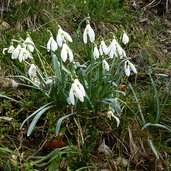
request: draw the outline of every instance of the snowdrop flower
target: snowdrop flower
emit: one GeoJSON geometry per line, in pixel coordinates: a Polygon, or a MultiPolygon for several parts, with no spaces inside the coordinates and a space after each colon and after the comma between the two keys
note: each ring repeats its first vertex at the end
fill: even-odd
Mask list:
{"type": "Polygon", "coordinates": [[[105,59],[102,61],[102,66],[104,70],[109,71],[109,65],[105,59]]]}
{"type": "Polygon", "coordinates": [[[94,60],[95,59],[99,58],[99,54],[100,56],[99,51],[96,45],[95,45],[93,53],[94,60]]]}
{"type": "Polygon", "coordinates": [[[36,66],[33,64],[31,64],[30,69],[29,67],[28,73],[30,77],[36,77],[36,66]]]}
{"type": "Polygon", "coordinates": [[[48,52],[51,51],[55,52],[56,51],[58,47],[57,43],[52,36],[51,36],[47,44],[47,48],[48,52]]]}
{"type": "Polygon", "coordinates": [[[103,54],[107,55],[108,51],[108,49],[104,41],[105,40],[102,40],[100,45],[99,52],[100,50],[100,55],[104,55],[103,54]]]}
{"type": "Polygon", "coordinates": [[[107,117],[111,120],[112,117],[116,120],[117,124],[117,128],[119,126],[120,122],[119,118],[115,116],[113,112],[112,111],[108,111],[107,113],[107,117]]]}
{"type": "Polygon", "coordinates": [[[91,28],[90,24],[87,24],[87,25],[83,33],[83,40],[86,45],[87,43],[87,35],[89,37],[90,41],[90,42],[94,42],[95,38],[95,34],[93,29],[91,28]]]}
{"type": "Polygon", "coordinates": [[[61,53],[61,57],[64,63],[67,59],[67,56],[69,56],[69,59],[71,63],[73,60],[73,53],[69,47],[65,42],[62,47],[61,53]]]}
{"type": "Polygon", "coordinates": [[[72,39],[70,35],[65,31],[61,28],[58,29],[58,33],[56,39],[56,40],[59,46],[62,47],[62,45],[65,39],[66,40],[70,42],[72,42],[72,39]]]}
{"type": "Polygon", "coordinates": [[[125,31],[122,37],[122,41],[125,45],[129,42],[129,38],[127,34],[126,35],[125,31]]]}
{"type": "Polygon", "coordinates": [[[18,45],[14,50],[12,53],[11,59],[12,58],[13,59],[17,59],[20,53],[21,49],[22,49],[20,45],[18,45]]]}
{"type": "Polygon", "coordinates": [[[118,42],[117,42],[115,38],[114,38],[108,48],[108,53],[110,58],[113,58],[115,56],[116,57],[120,57],[120,59],[123,59],[121,58],[126,57],[126,53],[125,52],[118,42]]]}
{"type": "Polygon", "coordinates": [[[118,44],[116,40],[117,39],[113,39],[107,50],[107,54],[109,54],[109,56],[112,60],[114,56],[117,56],[117,51],[116,53],[117,48],[117,44],[118,44]]]}
{"type": "Polygon", "coordinates": [[[9,48],[3,48],[3,52],[2,52],[5,56],[5,51],[7,51],[7,53],[13,53],[13,52],[15,49],[16,48],[12,45],[10,45],[9,48]]]}
{"type": "Polygon", "coordinates": [[[29,50],[31,52],[35,51],[34,50],[34,44],[30,36],[28,36],[24,42],[25,47],[26,45],[27,50],[29,50]]]}
{"type": "Polygon", "coordinates": [[[117,58],[119,54],[120,59],[123,59],[121,58],[126,57],[126,54],[124,50],[119,44],[118,42],[116,45],[118,55],[117,53],[117,58]]]}
{"type": "Polygon", "coordinates": [[[76,97],[82,102],[84,102],[84,98],[86,94],[85,95],[85,90],[83,86],[79,81],[78,79],[75,79],[73,84],[72,85],[70,90],[69,95],[68,101],[71,102],[72,105],[75,105],[75,97],[76,97]]]}
{"type": "Polygon", "coordinates": [[[136,74],[137,74],[137,71],[134,65],[128,60],[124,62],[126,63],[125,64],[124,68],[126,76],[128,76],[129,78],[131,70],[136,74]]]}
{"type": "Polygon", "coordinates": [[[20,51],[18,58],[20,63],[24,60],[29,59],[27,58],[33,59],[33,58],[29,52],[26,48],[21,48],[20,51]]]}

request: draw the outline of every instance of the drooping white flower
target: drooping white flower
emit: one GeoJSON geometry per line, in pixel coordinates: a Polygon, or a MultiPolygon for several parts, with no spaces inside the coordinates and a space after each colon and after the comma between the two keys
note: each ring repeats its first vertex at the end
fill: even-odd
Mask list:
{"type": "Polygon", "coordinates": [[[137,73],[137,71],[134,65],[128,60],[127,61],[126,59],[124,68],[126,76],[128,76],[129,78],[131,71],[132,70],[136,75],[137,73]]]}
{"type": "Polygon", "coordinates": [[[89,36],[90,42],[94,42],[95,38],[95,34],[93,29],[91,28],[90,24],[87,24],[85,29],[83,33],[83,40],[86,45],[87,43],[87,36],[88,38],[89,36]]]}
{"type": "Polygon", "coordinates": [[[29,76],[32,77],[36,77],[36,66],[33,64],[31,64],[29,69],[28,72],[29,76]]]}
{"type": "Polygon", "coordinates": [[[112,60],[114,56],[117,56],[117,51],[116,53],[117,47],[117,42],[115,38],[114,38],[109,46],[107,50],[107,54],[109,54],[109,56],[112,60]]]}
{"type": "Polygon", "coordinates": [[[117,128],[119,126],[120,122],[119,118],[115,116],[113,112],[112,111],[108,111],[107,113],[107,117],[111,120],[112,117],[115,118],[117,124],[117,128]]]}
{"type": "Polygon", "coordinates": [[[100,46],[99,50],[100,54],[101,55],[105,54],[106,56],[108,52],[108,49],[104,41],[105,40],[102,40],[100,46]]]}
{"type": "Polygon", "coordinates": [[[99,54],[100,56],[99,51],[96,45],[95,45],[93,53],[94,60],[95,59],[99,58],[99,54]]]}
{"type": "Polygon", "coordinates": [[[103,59],[102,64],[102,66],[104,70],[109,71],[109,65],[105,59],[103,59]]]}
{"type": "Polygon", "coordinates": [[[61,57],[64,63],[66,61],[68,56],[69,56],[69,59],[71,63],[73,60],[73,52],[72,51],[66,43],[64,43],[62,47],[61,53],[61,57]]]}
{"type": "Polygon", "coordinates": [[[116,45],[117,53],[117,57],[120,57],[121,60],[123,57],[126,57],[126,54],[124,50],[120,45],[118,42],[116,45]]]}
{"type": "Polygon", "coordinates": [[[66,40],[70,42],[72,42],[72,39],[70,35],[65,31],[61,28],[58,29],[58,33],[56,39],[56,40],[59,46],[62,47],[62,45],[65,39],[66,40]]]}
{"type": "Polygon", "coordinates": [[[7,51],[7,53],[13,53],[13,52],[15,49],[16,48],[12,45],[10,45],[9,48],[3,48],[3,52],[2,52],[5,56],[5,51],[7,51]]]}
{"type": "Polygon", "coordinates": [[[33,59],[33,58],[30,53],[26,48],[21,48],[20,51],[18,58],[20,63],[24,60],[29,59],[27,58],[33,59]]]}
{"type": "Polygon", "coordinates": [[[29,50],[31,52],[35,51],[34,50],[34,44],[30,36],[28,36],[24,42],[25,47],[26,45],[27,50],[29,50]]]}
{"type": "Polygon", "coordinates": [[[78,79],[75,79],[73,85],[72,83],[71,88],[69,94],[69,98],[66,100],[69,102],[73,105],[75,105],[75,96],[77,98],[82,102],[84,102],[84,98],[86,94],[85,91],[84,87],[83,86],[79,81],[78,79]]]}
{"type": "Polygon", "coordinates": [[[120,59],[123,59],[121,58],[126,57],[126,53],[125,52],[121,46],[116,40],[115,38],[114,38],[108,48],[108,53],[110,58],[113,58],[115,56],[116,57],[120,57],[120,59]]]}
{"type": "Polygon", "coordinates": [[[127,34],[126,35],[125,31],[122,37],[122,41],[125,45],[129,42],[129,38],[127,34]]]}
{"type": "Polygon", "coordinates": [[[22,48],[19,44],[14,50],[12,53],[11,58],[13,59],[17,59],[18,58],[22,48]]]}
{"type": "Polygon", "coordinates": [[[57,43],[52,36],[49,38],[49,40],[47,44],[47,48],[48,52],[51,51],[55,52],[56,51],[58,47],[57,43]]]}

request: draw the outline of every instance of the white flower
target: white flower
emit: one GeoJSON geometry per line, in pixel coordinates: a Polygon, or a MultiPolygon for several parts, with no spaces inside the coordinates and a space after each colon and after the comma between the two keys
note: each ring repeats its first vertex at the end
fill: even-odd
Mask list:
{"type": "Polygon", "coordinates": [[[62,47],[61,53],[61,57],[64,63],[67,59],[67,56],[69,56],[69,59],[71,63],[73,60],[73,53],[66,43],[64,43],[62,47]]]}
{"type": "Polygon", "coordinates": [[[12,53],[11,58],[13,59],[17,59],[19,56],[21,49],[22,49],[20,45],[18,45],[12,53]]]}
{"type": "Polygon", "coordinates": [[[34,44],[31,38],[31,37],[28,36],[24,42],[24,43],[26,46],[27,50],[29,50],[31,52],[35,51],[34,50],[34,44]]]}
{"type": "Polygon", "coordinates": [[[69,94],[69,98],[66,100],[69,102],[73,105],[75,105],[75,97],[76,97],[82,102],[84,102],[84,98],[86,94],[83,86],[79,81],[78,79],[75,79],[74,82],[71,87],[69,94]]]}
{"type": "Polygon", "coordinates": [[[28,73],[30,77],[36,77],[36,66],[33,64],[31,64],[30,69],[29,67],[28,73]]]}
{"type": "Polygon", "coordinates": [[[136,74],[137,74],[137,71],[134,65],[128,60],[124,62],[126,63],[125,64],[124,68],[126,76],[128,76],[129,78],[131,70],[136,74]]]}
{"type": "Polygon", "coordinates": [[[58,47],[57,43],[52,36],[51,36],[47,44],[47,48],[48,52],[51,51],[55,52],[56,51],[58,47]]]}
{"type": "Polygon", "coordinates": [[[102,66],[104,70],[109,71],[109,65],[105,59],[102,61],[102,66]]]}
{"type": "Polygon", "coordinates": [[[116,44],[117,50],[117,54],[118,52],[117,56],[118,58],[118,54],[121,60],[122,58],[127,56],[126,55],[126,54],[124,50],[120,45],[119,43],[116,44]]]}
{"type": "Polygon", "coordinates": [[[27,58],[33,59],[33,58],[30,53],[26,48],[21,48],[20,51],[19,56],[18,56],[20,64],[23,60],[29,59],[27,58]]]}
{"type": "Polygon", "coordinates": [[[115,119],[117,123],[117,128],[119,126],[120,122],[119,118],[115,116],[113,112],[112,111],[108,111],[107,113],[107,117],[111,120],[111,117],[115,118],[115,119]]]}
{"type": "Polygon", "coordinates": [[[89,36],[90,41],[93,42],[94,42],[95,38],[95,34],[93,29],[91,28],[90,24],[87,24],[87,25],[84,31],[83,36],[83,40],[86,45],[87,43],[87,36],[89,36]]]}
{"type": "Polygon", "coordinates": [[[5,56],[5,54],[6,49],[8,53],[13,53],[13,52],[15,49],[16,48],[12,45],[10,45],[9,48],[3,48],[3,52],[2,52],[5,56]]]}
{"type": "Polygon", "coordinates": [[[117,56],[117,51],[116,53],[117,47],[117,43],[116,39],[113,39],[107,50],[107,54],[109,54],[109,57],[112,58],[115,56],[117,56]]]}
{"type": "Polygon", "coordinates": [[[129,38],[127,34],[126,35],[125,31],[122,37],[122,41],[125,45],[129,42],[129,38]]]}
{"type": "Polygon", "coordinates": [[[103,54],[107,55],[108,51],[108,49],[104,41],[105,40],[102,40],[100,45],[99,52],[100,50],[100,55],[104,55],[103,54]]]}
{"type": "Polygon", "coordinates": [[[123,59],[121,58],[126,57],[126,53],[125,52],[118,42],[117,42],[115,38],[114,38],[108,48],[108,53],[110,58],[113,58],[115,56],[116,57],[120,57],[120,59],[123,59]]]}
{"type": "Polygon", "coordinates": [[[70,35],[65,31],[61,28],[58,29],[58,33],[56,39],[56,40],[59,46],[62,47],[62,45],[65,39],[66,40],[70,42],[72,42],[72,39],[70,35]]]}
{"type": "Polygon", "coordinates": [[[95,59],[99,58],[99,54],[100,56],[99,51],[96,45],[95,45],[93,53],[94,60],[95,59]]]}

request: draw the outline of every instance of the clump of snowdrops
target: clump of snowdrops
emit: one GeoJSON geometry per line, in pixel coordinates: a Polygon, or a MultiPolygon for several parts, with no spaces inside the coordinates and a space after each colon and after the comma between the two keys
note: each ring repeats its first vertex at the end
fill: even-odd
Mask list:
{"type": "Polygon", "coordinates": [[[11,54],[11,60],[18,60],[21,65],[23,65],[27,72],[17,76],[24,81],[27,86],[40,91],[46,96],[49,102],[37,110],[23,121],[21,127],[25,124],[27,120],[33,118],[28,130],[27,135],[30,135],[40,117],[47,111],[56,107],[64,108],[69,105],[72,109],[72,113],[68,113],[58,120],[56,129],[56,133],[58,134],[62,120],[72,115],[77,114],[77,111],[91,110],[95,115],[100,111],[106,111],[106,117],[116,120],[117,126],[119,126],[121,113],[122,109],[120,105],[123,101],[119,99],[119,96],[123,96],[125,92],[121,91],[118,87],[132,74],[137,74],[137,71],[133,63],[131,62],[124,49],[129,41],[129,37],[124,30],[119,40],[113,33],[111,37],[105,39],[96,35],[90,24],[90,18],[85,18],[78,27],[81,28],[82,24],[86,23],[86,28],[82,31],[77,29],[77,39],[74,41],[70,34],[58,25],[58,31],[55,36],[49,30],[49,39],[39,50],[28,33],[25,40],[12,40],[11,44],[8,48],[4,48],[3,53],[7,53],[11,54]],[[51,61],[47,61],[41,52],[41,48],[45,48],[47,51],[47,55],[50,57],[51,61]],[[75,52],[80,48],[80,43],[81,45],[81,52],[75,52]],[[77,40],[81,39],[82,43],[77,40]],[[82,58],[81,63],[79,58],[82,58]],[[38,57],[38,60],[34,59],[38,57]],[[39,61],[39,63],[35,62],[39,61]]]}

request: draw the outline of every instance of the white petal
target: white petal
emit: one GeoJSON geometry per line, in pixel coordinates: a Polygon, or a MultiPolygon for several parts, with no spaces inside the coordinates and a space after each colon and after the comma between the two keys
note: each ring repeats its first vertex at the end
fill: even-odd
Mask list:
{"type": "Polygon", "coordinates": [[[47,47],[48,53],[51,49],[51,41],[50,38],[47,44],[47,47]]]}
{"type": "Polygon", "coordinates": [[[66,39],[70,42],[72,42],[72,38],[71,37],[67,32],[63,31],[63,33],[66,39]]]}
{"type": "Polygon", "coordinates": [[[100,43],[99,51],[100,55],[103,55],[102,45],[100,43]]]}
{"type": "Polygon", "coordinates": [[[69,48],[68,50],[70,63],[71,62],[73,61],[73,53],[71,49],[69,48]]]}
{"type": "Polygon", "coordinates": [[[107,55],[108,53],[107,54],[108,50],[108,49],[103,39],[101,42],[103,52],[107,55]]]}
{"type": "Polygon", "coordinates": [[[95,34],[94,31],[88,23],[88,34],[91,42],[94,42],[95,38],[95,34]]]}
{"type": "Polygon", "coordinates": [[[61,57],[64,63],[67,59],[67,45],[64,43],[62,47],[61,53],[61,57]]]}
{"type": "Polygon", "coordinates": [[[11,58],[13,59],[17,59],[19,56],[21,50],[21,46],[19,44],[13,52],[11,58]]]}
{"type": "Polygon", "coordinates": [[[128,76],[129,78],[130,74],[130,69],[128,61],[125,61],[125,65],[124,68],[126,76],[128,76]]]}
{"type": "Polygon", "coordinates": [[[29,69],[28,73],[30,77],[36,77],[36,66],[33,64],[32,63],[29,69]]]}
{"type": "Polygon", "coordinates": [[[119,118],[114,115],[111,116],[114,117],[117,123],[117,128],[119,126],[120,122],[119,118]]]}
{"type": "Polygon", "coordinates": [[[72,105],[75,105],[75,100],[73,91],[72,86],[69,93],[69,98],[72,105]]]}
{"type": "Polygon", "coordinates": [[[122,38],[122,42],[126,45],[129,41],[129,38],[127,34],[125,33],[124,33],[122,38]]]}
{"type": "Polygon", "coordinates": [[[78,79],[75,79],[74,82],[77,87],[82,91],[83,96],[85,96],[85,90],[83,86],[78,79]]]}
{"type": "Polygon", "coordinates": [[[136,74],[137,74],[137,71],[134,65],[130,62],[129,63],[130,67],[132,71],[136,74]]]}
{"type": "Polygon", "coordinates": [[[87,43],[87,27],[86,27],[83,33],[83,41],[86,45],[87,43]]]}
{"type": "Polygon", "coordinates": [[[58,29],[58,33],[56,39],[56,40],[59,46],[62,47],[63,41],[62,33],[62,29],[60,28],[58,29]]]}
{"type": "Polygon", "coordinates": [[[109,56],[112,60],[114,56],[114,51],[112,49],[109,54],[109,56]]]}
{"type": "Polygon", "coordinates": [[[100,56],[99,51],[96,45],[94,48],[93,54],[94,58],[94,59],[99,58],[99,54],[100,56]]]}
{"type": "Polygon", "coordinates": [[[55,40],[53,39],[51,43],[51,50],[55,52],[57,50],[58,46],[55,40]]]}
{"type": "Polygon", "coordinates": [[[72,85],[73,89],[74,89],[75,93],[74,93],[77,98],[82,102],[84,101],[84,98],[83,93],[78,86],[78,84],[74,82],[72,85]]]}
{"type": "Polygon", "coordinates": [[[103,60],[102,63],[103,69],[106,69],[104,70],[109,71],[109,65],[106,60],[103,60]]]}

